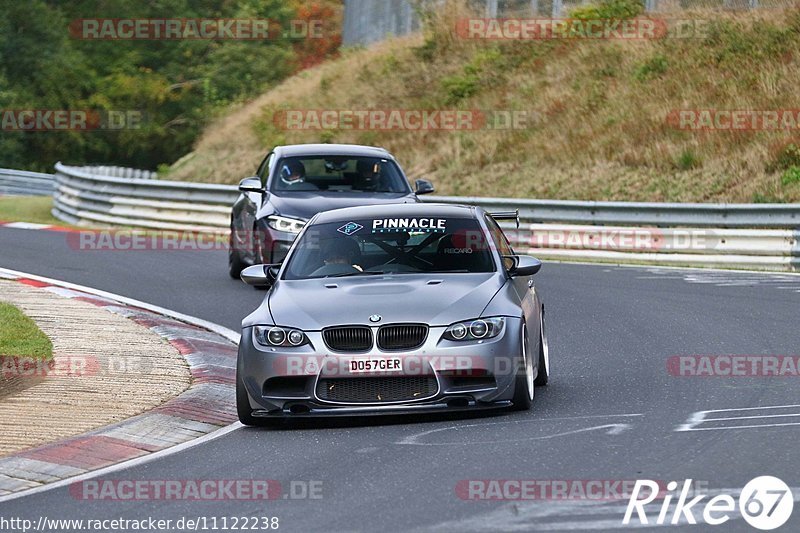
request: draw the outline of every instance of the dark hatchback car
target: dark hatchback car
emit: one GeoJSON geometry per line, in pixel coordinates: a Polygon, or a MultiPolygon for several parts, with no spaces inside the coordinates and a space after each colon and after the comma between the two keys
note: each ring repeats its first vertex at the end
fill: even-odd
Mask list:
{"type": "Polygon", "coordinates": [[[229,274],[237,279],[244,268],[256,264],[273,264],[282,262],[293,241],[309,219],[320,212],[339,208],[370,205],[419,202],[418,196],[435,191],[429,180],[417,179],[413,191],[407,178],[393,156],[383,148],[354,145],[320,144],[277,146],[262,161],[255,176],[243,179],[239,184],[240,195],[232,207],[229,257],[229,274]]]}

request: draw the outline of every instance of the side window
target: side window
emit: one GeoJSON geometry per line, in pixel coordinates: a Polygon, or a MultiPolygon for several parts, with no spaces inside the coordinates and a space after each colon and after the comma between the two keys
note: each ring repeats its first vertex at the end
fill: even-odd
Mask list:
{"type": "Polygon", "coordinates": [[[487,215],[486,218],[486,222],[495,245],[501,256],[514,255],[514,252],[502,230],[497,223],[492,217],[487,215]]]}
{"type": "Polygon", "coordinates": [[[268,178],[270,168],[274,160],[275,154],[271,152],[266,157],[259,166],[257,173],[257,175],[261,180],[262,186],[266,186],[266,182],[268,178]]]}

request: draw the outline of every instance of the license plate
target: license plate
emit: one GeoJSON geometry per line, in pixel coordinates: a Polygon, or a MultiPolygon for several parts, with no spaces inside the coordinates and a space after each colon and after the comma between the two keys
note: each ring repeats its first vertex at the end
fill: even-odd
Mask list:
{"type": "Polygon", "coordinates": [[[392,358],[354,358],[349,361],[348,369],[351,374],[368,373],[402,372],[402,360],[398,357],[392,358]]]}

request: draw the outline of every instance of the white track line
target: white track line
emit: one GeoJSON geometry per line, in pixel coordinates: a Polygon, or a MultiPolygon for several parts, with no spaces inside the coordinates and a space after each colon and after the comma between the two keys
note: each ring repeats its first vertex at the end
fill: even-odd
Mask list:
{"type": "Polygon", "coordinates": [[[14,277],[25,278],[79,291],[105,298],[129,305],[138,307],[207,329],[224,337],[238,345],[240,334],[222,326],[205,320],[137,300],[101,290],[40,276],[3,268],[0,268],[0,275],[5,274],[14,277]]]}
{"type": "Polygon", "coordinates": [[[794,413],[787,413],[772,415],[765,414],[736,417],[715,417],[709,418],[707,415],[715,413],[723,413],[756,411],[780,409],[794,409],[800,407],[800,405],[794,404],[788,405],[778,405],[758,407],[732,408],[698,411],[691,414],[685,423],[679,425],[674,431],[677,432],[700,431],[707,431],[757,428],[791,426],[800,425],[800,422],[792,422],[768,424],[731,426],[703,427],[697,427],[705,423],[717,421],[730,421],[744,419],[753,419],[789,417],[798,415],[794,413]]]}
{"type": "MultiPolygon", "coordinates": [[[[800,278],[800,272],[782,271],[767,271],[736,269],[711,268],[701,267],[693,267],[662,265],[646,265],[626,264],[622,263],[613,265],[618,267],[629,268],[669,270],[686,271],[693,271],[699,273],[707,272],[731,274],[754,274],[760,276],[788,276],[800,278]]],[[[585,264],[597,264],[595,263],[582,263],[585,264]]]]}
{"type": "MultiPolygon", "coordinates": [[[[105,475],[141,465],[203,444],[216,439],[243,427],[242,423],[236,422],[232,424],[193,440],[140,457],[118,463],[113,465],[37,487],[0,497],[0,503],[37,494],[70,485],[70,484],[105,475]]],[[[239,342],[240,334],[222,326],[211,322],[130,298],[100,290],[54,279],[13,270],[0,268],[0,278],[12,279],[17,278],[24,278],[79,291],[143,309],[212,331],[226,338],[236,344],[239,342]]]]}
{"type": "Polygon", "coordinates": [[[71,485],[71,484],[106,475],[137,466],[171,455],[178,453],[221,437],[244,426],[237,422],[193,440],[143,456],[129,460],[51,483],[0,497],[0,503],[37,494],[71,485]]]}
{"type": "MultiPolygon", "coordinates": [[[[393,444],[400,445],[439,446],[458,444],[484,444],[488,442],[468,443],[432,443],[418,442],[421,438],[431,434],[472,427],[482,427],[501,424],[540,423],[553,420],[570,420],[600,418],[627,417],[640,417],[645,416],[642,414],[613,414],[609,415],[594,415],[563,417],[555,417],[535,419],[515,420],[510,420],[495,422],[490,422],[479,424],[455,425],[432,429],[406,436],[393,444]]],[[[492,443],[501,442],[512,442],[518,440],[535,440],[546,439],[569,434],[602,428],[610,427],[608,434],[618,434],[625,430],[630,428],[630,424],[610,424],[608,425],[581,429],[558,434],[540,437],[532,437],[521,439],[516,439],[505,441],[491,441],[492,443]],[[619,426],[628,426],[623,428],[619,426]]]]}
{"type": "Polygon", "coordinates": [[[731,426],[707,427],[694,427],[690,429],[675,430],[678,431],[690,432],[699,431],[709,431],[730,430],[749,429],[766,428],[777,427],[796,426],[800,425],[800,422],[795,422],[791,423],[762,424],[731,426]]]}

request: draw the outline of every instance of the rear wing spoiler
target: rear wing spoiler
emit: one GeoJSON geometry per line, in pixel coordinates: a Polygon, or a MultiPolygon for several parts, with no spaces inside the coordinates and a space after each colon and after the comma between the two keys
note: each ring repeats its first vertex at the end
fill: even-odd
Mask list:
{"type": "Polygon", "coordinates": [[[505,220],[514,220],[516,223],[516,228],[519,229],[520,223],[519,210],[517,209],[513,211],[505,211],[491,212],[487,213],[496,221],[505,220]]]}

